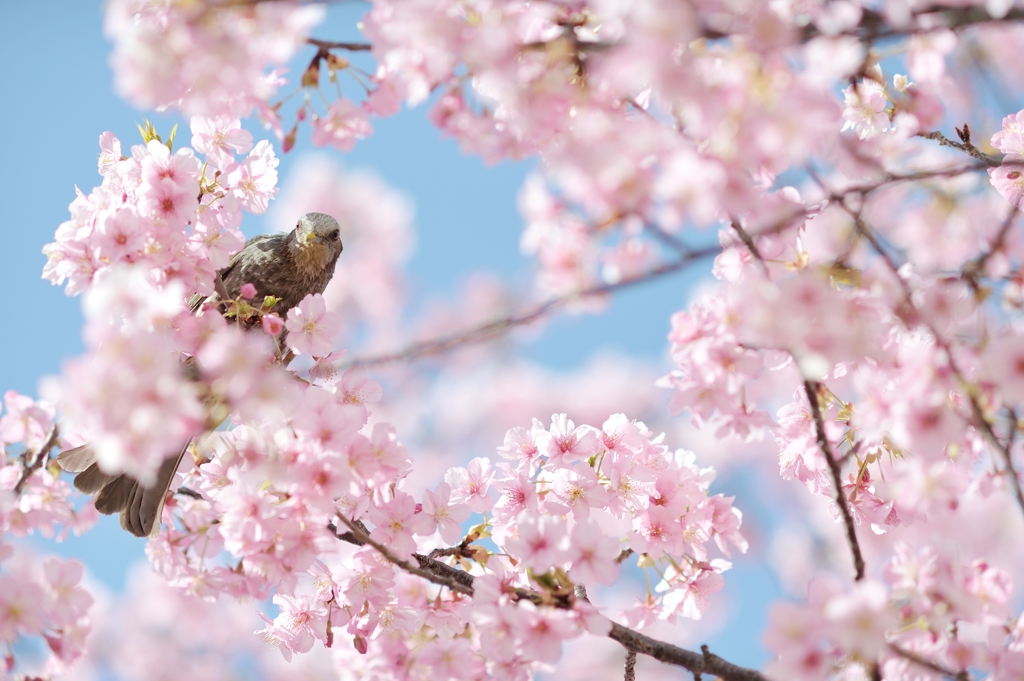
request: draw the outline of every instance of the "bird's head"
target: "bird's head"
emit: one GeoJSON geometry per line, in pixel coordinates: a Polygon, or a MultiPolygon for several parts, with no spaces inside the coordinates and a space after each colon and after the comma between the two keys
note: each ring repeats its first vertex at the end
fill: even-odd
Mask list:
{"type": "Polygon", "coordinates": [[[332,217],[322,213],[308,213],[300,217],[291,235],[290,246],[298,266],[308,274],[318,274],[328,269],[332,270],[343,248],[340,236],[340,224],[332,217]]]}

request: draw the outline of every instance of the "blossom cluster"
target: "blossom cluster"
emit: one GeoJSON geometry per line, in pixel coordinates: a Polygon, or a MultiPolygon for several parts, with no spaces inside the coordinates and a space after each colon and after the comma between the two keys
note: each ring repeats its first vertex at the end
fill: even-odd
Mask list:
{"type": "Polygon", "coordinates": [[[265,101],[274,95],[282,81],[277,68],[291,57],[305,41],[308,31],[321,22],[324,14],[322,7],[275,2],[236,6],[227,11],[218,3],[167,2],[153,3],[140,0],[117,0],[107,5],[104,31],[115,43],[112,62],[116,87],[122,96],[137,106],[151,109],[176,106],[188,115],[246,117],[256,108],[272,114],[265,101]]]}
{"type": "Polygon", "coordinates": [[[31,555],[10,539],[36,533],[49,537],[64,537],[70,530],[78,534],[92,527],[97,515],[91,506],[76,511],[71,485],[43,464],[31,469],[33,461],[43,462],[56,441],[54,406],[8,390],[4,396],[5,413],[0,418],[0,675],[7,676],[17,665],[24,669],[23,660],[16,659],[31,647],[24,644],[32,637],[40,636],[45,644],[43,660],[33,660],[46,675],[65,673],[86,651],[86,637],[92,626],[90,614],[93,597],[80,585],[85,571],[81,562],[31,555]],[[19,448],[21,456],[13,456],[19,448]]]}
{"type": "Polygon", "coordinates": [[[87,195],[80,192],[70,206],[71,218],[58,228],[55,242],[43,247],[48,259],[43,276],[56,284],[66,284],[70,296],[85,291],[95,279],[121,262],[147,271],[155,285],[177,280],[188,293],[212,294],[214,276],[245,243],[239,228],[243,212],[264,213],[276,192],[278,160],[269,142],[262,141],[253,148],[251,134],[241,129],[238,119],[193,117],[191,124],[195,149],[207,155],[204,163],[187,146],[172,153],[170,140],[164,145],[151,127],[143,131],[146,144],[132,147],[130,157],[122,156],[122,143],[109,131],[100,136],[99,170],[104,182],[87,195]],[[249,154],[236,160],[235,153],[249,154]]]}
{"type": "MultiPolygon", "coordinates": [[[[86,297],[86,354],[65,367],[62,428],[94,444],[104,469],[148,479],[171,447],[195,438],[148,554],[162,577],[194,597],[272,598],[278,609],[257,635],[288,658],[305,659],[321,643],[347,672],[382,678],[524,678],[558,658],[566,640],[609,631],[600,588],[587,601],[575,587],[609,585],[628,592],[627,560],[654,582],[619,618],[634,627],[703,616],[723,580],[730,548],[747,549],[732,499],[709,494],[713,472],[614,408],[601,427],[573,424],[558,406],[551,422],[510,429],[495,461],[482,456],[454,468],[449,456],[497,388],[465,390],[461,427],[444,434],[444,482],[422,483],[399,436],[394,405],[375,406],[384,390],[360,368],[344,370],[334,345],[342,324],[323,297],[309,297],[283,320],[262,317],[270,336],[288,328],[290,348],[313,361],[285,369],[265,333],[242,334],[215,314],[192,315],[184,296],[212,291],[213,274],[240,248],[240,211],[263,212],[275,192],[277,159],[266,141],[254,147],[237,118],[257,109],[291,149],[300,123],[310,120],[314,143],[347,150],[372,132],[369,118],[430,101],[432,123],[488,162],[536,156],[543,161],[521,190],[522,251],[536,257],[540,289],[561,296],[661,276],[713,253],[715,283],[671,319],[671,407],[726,450],[738,441],[812,493],[789,499],[827,519],[814,538],[853,557],[854,582],[819,575],[803,604],[778,606],[766,642],[778,658],[768,670],[776,678],[927,678],[990,670],[994,680],[1021,676],[1024,637],[1010,598],[1021,542],[978,539],[987,530],[1020,526],[1024,365],[1024,246],[1014,222],[1024,202],[1024,113],[1008,115],[989,145],[971,139],[976,78],[962,78],[962,62],[995,62],[1008,74],[1019,73],[1020,31],[996,23],[1012,9],[1007,2],[691,2],[375,0],[360,27],[370,44],[311,42],[316,51],[301,77],[295,125],[285,134],[277,68],[295,54],[322,11],[295,3],[145,3],[123,0],[108,9],[117,83],[132,102],[209,116],[192,120],[194,153],[151,138],[125,158],[112,134],[101,137],[103,185],[77,199],[48,252],[46,277],[86,297]],[[342,94],[338,78],[347,72],[365,92],[363,101],[342,94]],[[717,249],[693,232],[720,226],[717,249]],[[338,88],[336,98],[321,91],[322,69],[338,88]],[[958,142],[939,132],[955,120],[958,142]],[[367,52],[371,73],[353,64],[367,52]]],[[[389,341],[399,327],[401,288],[396,269],[408,253],[407,208],[391,194],[370,210],[335,189],[377,194],[379,184],[336,181],[325,171],[301,194],[379,222],[349,288],[331,307],[369,318],[389,341]]],[[[68,501],[62,483],[42,468],[29,477],[3,522],[50,527],[68,501]],[[57,501],[21,510],[34,495],[57,501]]],[[[13,397],[0,433],[32,450],[43,445],[55,414],[13,397]]],[[[429,394],[415,379],[395,393],[400,408],[429,394]]],[[[13,490],[26,462],[5,465],[4,485],[13,490]]]]}
{"type": "Polygon", "coordinates": [[[574,598],[574,585],[620,584],[619,564],[635,552],[643,569],[658,574],[654,588],[623,616],[638,627],[659,620],[700,617],[731,563],[708,555],[712,542],[728,557],[730,547],[747,548],[731,498],[708,494],[714,471],[696,467],[693,453],[671,450],[642,424],[614,414],[601,428],[577,426],[563,414],[554,415],[549,429],[538,423],[509,431],[497,465],[483,457],[449,470],[442,482],[418,499],[400,488],[411,472],[411,461],[388,423],[370,423],[368,406],[381,397],[380,388],[359,369],[350,369],[336,385],[307,385],[288,423],[242,425],[202,443],[200,463],[183,478],[191,494],[174,496],[165,507],[166,530],[146,549],[159,572],[171,582],[196,596],[273,597],[278,613],[259,634],[287,657],[310,651],[316,641],[332,648],[338,636],[350,636],[359,652],[374,651],[361,665],[379,669],[401,662],[437,672],[456,658],[473,661],[459,673],[474,679],[485,671],[522,679],[539,662],[553,662],[560,656],[561,642],[586,632],[606,634],[609,624],[589,603],[574,598]],[[428,603],[420,578],[402,572],[399,563],[427,555],[431,546],[458,557],[457,567],[474,573],[473,598],[446,591],[428,603]],[[471,638],[458,635],[470,626],[471,638]]]}
{"type": "MultiPolygon", "coordinates": [[[[88,353],[67,363],[64,370],[66,433],[89,441],[103,469],[110,473],[127,472],[145,482],[151,481],[161,461],[207,425],[215,425],[226,416],[219,402],[250,416],[287,397],[287,389],[275,393],[275,372],[263,367],[273,355],[273,345],[229,331],[220,315],[193,315],[187,297],[212,293],[214,276],[245,243],[239,228],[243,211],[262,213],[277,191],[277,160],[268,141],[255,145],[237,119],[192,117],[192,145],[207,156],[202,162],[189,147],[171,151],[171,141],[163,144],[150,125],[142,130],[147,144],[133,146],[131,158],[122,156],[121,142],[109,132],[101,135],[99,169],[104,181],[88,195],[80,194],[71,205],[72,219],[59,226],[55,242],[44,247],[48,260],[43,276],[74,294],[87,290],[85,339],[88,353]],[[229,372],[233,376],[248,367],[249,375],[213,389],[195,380],[197,371],[210,382],[229,372]]],[[[266,315],[263,321],[276,336],[285,322],[266,315]]],[[[292,338],[307,351],[310,336],[296,332],[292,338]]]]}
{"type": "Polygon", "coordinates": [[[888,679],[939,678],[942,672],[919,665],[913,658],[928,660],[953,674],[968,669],[990,672],[993,679],[1016,679],[1024,665],[1024,632],[1012,616],[1010,601],[1013,584],[1009,574],[980,560],[964,563],[948,552],[930,545],[916,551],[899,542],[890,561],[884,567],[881,580],[865,580],[849,588],[832,579],[812,583],[806,604],[779,603],[774,607],[765,643],[779,656],[768,671],[774,679],[828,679],[840,668],[852,665],[868,676],[875,670],[888,679]]]}

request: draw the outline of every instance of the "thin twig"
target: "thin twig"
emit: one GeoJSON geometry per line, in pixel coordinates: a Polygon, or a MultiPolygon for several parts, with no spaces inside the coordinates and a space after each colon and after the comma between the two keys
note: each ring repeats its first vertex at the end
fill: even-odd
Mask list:
{"type": "Polygon", "coordinates": [[[472,595],[471,574],[456,570],[470,578],[470,585],[466,585],[463,579],[456,579],[439,567],[447,568],[454,571],[451,567],[423,556],[415,555],[421,566],[415,566],[408,561],[398,557],[383,545],[373,540],[361,529],[354,522],[343,516],[339,516],[342,522],[347,525],[355,538],[377,550],[387,560],[398,567],[410,573],[421,577],[433,583],[446,587],[455,592],[467,595],[472,595]],[[429,564],[433,563],[428,570],[422,567],[425,562],[429,564]]]}
{"type": "Polygon", "coordinates": [[[412,344],[404,349],[390,353],[354,359],[342,365],[342,369],[354,366],[377,366],[437,355],[465,345],[482,342],[500,336],[517,327],[529,324],[540,319],[552,311],[582,299],[606,294],[642,283],[654,280],[682,270],[697,261],[715,254],[721,250],[716,246],[690,252],[677,260],[661,265],[642,274],[611,284],[603,284],[552,299],[525,312],[485,323],[459,332],[412,344]]]}
{"type": "Polygon", "coordinates": [[[941,146],[945,146],[957,149],[967,154],[990,167],[998,167],[1002,162],[991,157],[980,150],[971,143],[968,135],[966,140],[962,143],[949,139],[942,133],[938,131],[933,131],[929,132],[919,132],[918,136],[938,142],[941,146]]]}
{"type": "Polygon", "coordinates": [[[624,681],[635,681],[636,675],[635,676],[636,654],[635,650],[628,650],[625,663],[624,677],[624,681]]]}
{"type": "Polygon", "coordinates": [[[842,516],[846,531],[847,539],[853,558],[855,570],[855,581],[859,581],[864,577],[865,565],[856,534],[854,522],[848,503],[843,491],[841,468],[834,455],[826,434],[823,416],[818,397],[818,382],[805,379],[803,383],[810,407],[815,426],[817,441],[818,445],[825,457],[828,464],[835,489],[835,500],[842,516]]]}
{"type": "Polygon", "coordinates": [[[1005,218],[992,242],[985,251],[976,258],[968,262],[963,269],[963,276],[971,282],[976,282],[977,278],[983,275],[985,266],[990,258],[1001,250],[1018,213],[1017,205],[1012,205],[1007,217],[1005,218]]]}
{"type": "Polygon", "coordinates": [[[684,242],[674,235],[666,231],[660,227],[650,222],[644,223],[644,229],[652,235],[659,241],[684,257],[691,252],[691,248],[684,242]]]}
{"type": "Polygon", "coordinates": [[[372,45],[368,43],[344,42],[322,40],[313,38],[307,38],[307,43],[317,47],[322,50],[339,49],[350,51],[368,51],[372,50],[372,45]]]}
{"type": "MultiPolygon", "coordinates": [[[[896,38],[919,34],[925,34],[947,29],[955,31],[960,31],[976,26],[989,23],[1010,23],[1024,20],[1024,12],[1019,8],[1012,8],[1001,18],[994,18],[982,7],[950,7],[942,5],[934,5],[917,8],[912,16],[915,21],[896,27],[889,25],[886,21],[883,13],[864,7],[861,20],[858,24],[837,34],[864,38],[868,36],[878,39],[896,38]],[[923,25],[919,21],[924,16],[928,16],[928,22],[923,25]]],[[[811,22],[802,32],[801,41],[806,42],[821,34],[811,22]]]]}
{"type": "MultiPolygon", "coordinates": [[[[683,667],[698,675],[703,672],[711,673],[726,681],[770,681],[757,670],[740,667],[710,653],[705,645],[701,654],[667,643],[653,639],[627,627],[612,622],[608,637],[618,642],[628,650],[647,655],[667,664],[683,667]]],[[[386,547],[370,539],[361,523],[341,517],[342,522],[350,528],[349,532],[338,534],[336,528],[331,527],[338,539],[359,545],[370,545],[390,562],[400,568],[434,583],[446,586],[456,592],[472,596],[474,576],[468,573],[420,554],[414,554],[421,566],[417,567],[391,553],[386,547]]],[[[554,601],[542,594],[524,589],[514,588],[511,595],[518,600],[529,600],[536,604],[568,609],[574,607],[571,600],[554,601]]],[[[576,587],[582,591],[582,600],[587,600],[585,588],[576,587]]]]}
{"type": "Polygon", "coordinates": [[[749,233],[745,230],[737,219],[733,218],[731,221],[731,226],[733,230],[747,249],[752,257],[758,262],[763,273],[767,276],[769,273],[768,268],[753,239],[749,233]]]}
{"type": "Polygon", "coordinates": [[[46,440],[35,456],[30,458],[30,452],[25,452],[23,456],[26,464],[20,476],[13,489],[15,495],[20,494],[31,475],[41,468],[48,459],[48,455],[59,440],[59,427],[54,423],[46,440]]]}
{"type": "Polygon", "coordinates": [[[903,648],[895,644],[890,644],[889,647],[892,652],[901,657],[917,665],[942,675],[961,681],[969,681],[970,677],[966,670],[961,670],[957,671],[946,667],[940,664],[923,657],[912,651],[903,648]]]}

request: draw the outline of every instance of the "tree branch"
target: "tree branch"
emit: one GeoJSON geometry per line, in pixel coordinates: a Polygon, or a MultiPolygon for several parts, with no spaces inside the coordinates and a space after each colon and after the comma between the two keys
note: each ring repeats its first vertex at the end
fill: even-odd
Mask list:
{"type": "Polygon", "coordinates": [[[942,665],[925,658],[912,651],[907,650],[895,644],[890,644],[889,647],[893,653],[917,665],[929,670],[960,681],[969,681],[970,677],[966,670],[955,671],[942,665]]]}
{"type": "MultiPolygon", "coordinates": [[[[431,582],[448,588],[454,592],[469,595],[473,595],[472,580],[471,575],[419,554],[414,555],[421,566],[416,566],[392,553],[388,548],[373,540],[354,522],[343,516],[339,516],[342,522],[348,526],[353,538],[360,542],[374,548],[387,560],[398,567],[410,573],[421,577],[431,582]],[[457,578],[451,572],[466,576],[457,578]]],[[[340,540],[344,537],[337,535],[340,540]]]]}
{"type": "Polygon", "coordinates": [[[350,51],[368,51],[372,50],[372,45],[368,43],[344,42],[330,41],[311,38],[307,38],[307,43],[317,47],[322,50],[339,49],[350,51]]]}
{"type": "Polygon", "coordinates": [[[678,259],[654,268],[644,273],[609,284],[602,284],[554,298],[527,311],[481,324],[459,332],[412,344],[399,351],[354,359],[342,365],[342,370],[354,366],[377,366],[437,355],[465,345],[482,342],[503,335],[513,329],[536,321],[555,310],[582,299],[606,294],[660,278],[680,271],[697,261],[718,253],[721,249],[716,246],[692,251],[678,259]]]}
{"type": "MultiPolygon", "coordinates": [[[[709,672],[726,681],[770,681],[758,671],[735,665],[713,654],[704,645],[700,654],[649,637],[612,621],[608,637],[620,643],[629,651],[650,656],[664,663],[685,668],[694,673],[696,679],[702,672],[709,672]]],[[[386,547],[370,539],[367,532],[357,523],[342,516],[340,520],[349,527],[349,531],[339,534],[334,526],[329,526],[338,539],[357,545],[370,545],[387,560],[401,569],[462,594],[472,596],[475,576],[421,554],[414,554],[419,568],[391,553],[386,547]]],[[[525,599],[537,604],[569,609],[573,607],[571,600],[554,602],[548,597],[530,590],[516,588],[511,593],[518,600],[525,599]]],[[[585,587],[577,585],[573,597],[588,601],[585,587]]]]}
{"type": "Polygon", "coordinates": [[[636,677],[635,673],[636,653],[634,650],[628,650],[625,663],[624,677],[624,681],[635,681],[636,677]]]}
{"type": "Polygon", "coordinates": [[[753,239],[749,233],[743,228],[738,219],[733,218],[731,221],[731,227],[741,241],[747,249],[752,257],[758,262],[763,273],[767,277],[769,273],[768,268],[753,239]]]}
{"type": "Polygon", "coordinates": [[[1013,205],[989,247],[976,258],[970,261],[963,267],[962,274],[973,286],[977,287],[977,278],[983,275],[985,266],[990,258],[1001,250],[1018,213],[1017,205],[1013,205]]]}
{"type": "Polygon", "coordinates": [[[959,150],[965,153],[990,167],[998,167],[1002,163],[998,160],[994,159],[975,147],[970,141],[969,130],[965,124],[964,129],[965,131],[963,143],[959,143],[948,138],[940,132],[936,131],[918,133],[917,136],[936,141],[942,146],[954,148],[959,150]]]}
{"type": "Polygon", "coordinates": [[[856,535],[854,521],[846,498],[843,492],[841,468],[834,455],[826,434],[823,417],[818,397],[819,382],[805,379],[803,384],[810,406],[815,426],[818,445],[827,461],[835,489],[835,501],[840,510],[846,531],[847,539],[853,558],[855,570],[855,581],[859,581],[864,577],[865,565],[856,535]]]}
{"type": "Polygon", "coordinates": [[[28,480],[34,472],[41,468],[48,458],[49,453],[59,440],[59,427],[54,423],[46,440],[34,457],[30,457],[30,452],[26,451],[23,455],[25,466],[20,476],[13,489],[15,495],[20,494],[28,480]]]}

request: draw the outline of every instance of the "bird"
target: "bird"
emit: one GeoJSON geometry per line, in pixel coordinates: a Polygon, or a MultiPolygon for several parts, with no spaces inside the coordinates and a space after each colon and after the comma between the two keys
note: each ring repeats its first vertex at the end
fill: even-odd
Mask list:
{"type": "MultiPolygon", "coordinates": [[[[260,300],[271,295],[276,301],[267,311],[283,317],[309,294],[322,293],[331,279],[343,247],[340,236],[340,225],[332,216],[312,211],[300,217],[295,227],[288,233],[266,234],[252,237],[218,274],[214,293],[208,296],[193,295],[188,304],[194,315],[215,307],[223,314],[228,310],[225,301],[239,298],[241,287],[252,283],[260,300]]],[[[54,459],[65,472],[77,473],[73,485],[84,494],[97,494],[93,504],[101,514],[119,514],[121,527],[137,537],[157,536],[160,530],[159,520],[170,484],[192,439],[175,455],[170,456],[161,463],[153,486],[145,487],[137,480],[125,474],[111,475],[99,469],[95,453],[87,444],[64,451],[54,459]]],[[[199,380],[198,369],[190,357],[183,362],[183,371],[194,380],[199,380]]],[[[242,322],[246,329],[253,325],[242,322]]]]}

